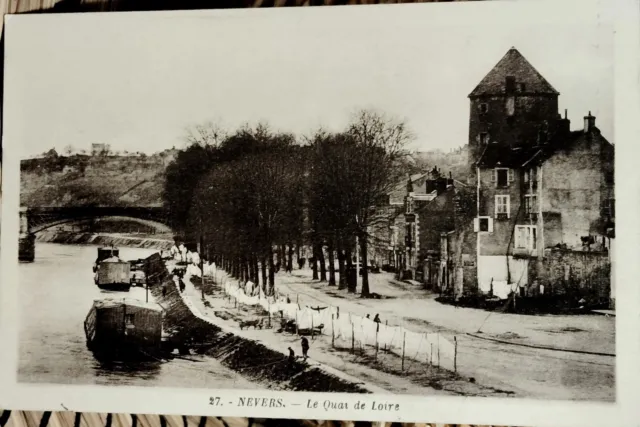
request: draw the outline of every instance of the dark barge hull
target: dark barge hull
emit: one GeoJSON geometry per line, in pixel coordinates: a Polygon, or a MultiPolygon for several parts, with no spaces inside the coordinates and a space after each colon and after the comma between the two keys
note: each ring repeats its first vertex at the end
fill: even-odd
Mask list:
{"type": "Polygon", "coordinates": [[[98,360],[106,361],[153,360],[161,353],[162,341],[162,308],[157,304],[128,299],[107,299],[95,301],[84,322],[84,329],[87,347],[98,360]]]}
{"type": "Polygon", "coordinates": [[[33,262],[35,258],[35,235],[30,235],[26,237],[19,237],[19,261],[24,262],[33,262]]]}
{"type": "Polygon", "coordinates": [[[112,283],[110,284],[97,284],[98,288],[108,291],[130,291],[131,285],[130,283],[112,283]]]}

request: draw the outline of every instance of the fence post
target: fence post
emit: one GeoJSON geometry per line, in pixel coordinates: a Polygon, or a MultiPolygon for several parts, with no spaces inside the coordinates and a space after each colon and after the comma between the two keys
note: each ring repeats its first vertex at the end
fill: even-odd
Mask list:
{"type": "Polygon", "coordinates": [[[458,337],[454,336],[454,373],[457,373],[457,349],[458,347],[457,338],[458,337]]]}
{"type": "Polygon", "coordinates": [[[404,372],[405,352],[406,332],[406,330],[404,333],[403,331],[403,335],[402,354],[401,370],[404,372]]]}
{"type": "Polygon", "coordinates": [[[431,343],[430,346],[430,365],[433,365],[433,343],[431,343]]]}
{"type": "Polygon", "coordinates": [[[337,309],[337,313],[336,318],[340,319],[339,318],[340,312],[340,308],[338,305],[337,309]]]}
{"type": "Polygon", "coordinates": [[[352,354],[355,353],[355,342],[354,331],[354,327],[353,322],[351,322],[352,330],[352,354]]]}
{"type": "Polygon", "coordinates": [[[375,341],[376,339],[376,345],[375,360],[377,361],[378,354],[379,348],[378,336],[379,334],[379,323],[377,323],[375,341]]]}
{"type": "Polygon", "coordinates": [[[439,339],[440,335],[441,334],[437,333],[437,365],[439,368],[440,364],[440,354],[439,339]]]}
{"type": "Polygon", "coordinates": [[[313,316],[313,312],[310,313],[311,321],[311,335],[313,341],[314,339],[314,325],[313,316]]]}
{"type": "Polygon", "coordinates": [[[299,335],[298,320],[298,312],[296,309],[296,335],[299,335]]]}
{"type": "Polygon", "coordinates": [[[332,347],[335,348],[335,338],[334,321],[334,314],[332,314],[332,347]]]}

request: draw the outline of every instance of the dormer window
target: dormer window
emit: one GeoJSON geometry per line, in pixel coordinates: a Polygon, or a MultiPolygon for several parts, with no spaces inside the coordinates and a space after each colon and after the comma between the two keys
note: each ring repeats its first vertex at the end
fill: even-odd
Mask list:
{"type": "Polygon", "coordinates": [[[518,91],[521,92],[521,93],[526,91],[526,87],[525,83],[519,83],[518,86],[518,91]]]}
{"type": "Polygon", "coordinates": [[[506,77],[505,88],[507,93],[511,93],[515,92],[516,87],[516,83],[515,76],[508,76],[506,77]]]}
{"type": "Polygon", "coordinates": [[[482,103],[480,104],[479,105],[479,109],[481,114],[486,114],[488,112],[489,108],[488,104],[486,103],[482,103]]]}
{"type": "Polygon", "coordinates": [[[489,134],[486,132],[481,132],[479,136],[481,145],[482,144],[489,144],[489,134]]]}

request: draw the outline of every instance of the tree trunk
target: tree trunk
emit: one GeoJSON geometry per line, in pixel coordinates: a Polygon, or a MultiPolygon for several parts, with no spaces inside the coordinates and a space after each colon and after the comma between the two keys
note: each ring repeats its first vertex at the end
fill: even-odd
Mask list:
{"type": "MultiPolygon", "coordinates": [[[[348,292],[353,293],[355,293],[356,289],[355,288],[355,283],[351,283],[349,279],[349,272],[354,270],[351,248],[347,248],[346,247],[344,256],[346,261],[347,272],[346,277],[347,275],[347,288],[348,292]]],[[[356,278],[358,273],[356,270],[356,278]]]]}
{"type": "Polygon", "coordinates": [[[319,279],[318,274],[318,262],[317,245],[313,243],[312,248],[312,259],[308,260],[311,265],[312,271],[312,278],[313,280],[317,280],[319,279]]]}
{"type": "Polygon", "coordinates": [[[336,286],[335,263],[334,243],[335,239],[333,235],[329,240],[327,249],[328,253],[329,269],[329,286],[336,286]]]}
{"type": "Polygon", "coordinates": [[[368,247],[366,234],[364,234],[359,238],[360,247],[362,262],[362,282],[361,297],[369,297],[370,294],[368,276],[368,258],[367,247],[368,247]]]}
{"type": "Polygon", "coordinates": [[[280,265],[281,270],[282,269],[286,269],[287,258],[286,257],[286,247],[284,244],[280,246],[281,257],[282,261],[280,265]]]}
{"type": "Polygon", "coordinates": [[[343,253],[342,244],[338,238],[337,245],[337,253],[339,269],[339,283],[338,288],[343,289],[347,288],[347,282],[345,264],[345,254],[343,253]]]}
{"type": "Polygon", "coordinates": [[[318,250],[320,266],[320,281],[327,281],[327,274],[326,265],[323,247],[322,245],[318,245],[318,250]]]}
{"type": "Polygon", "coordinates": [[[247,281],[251,281],[252,279],[250,272],[250,259],[245,256],[243,256],[243,262],[244,278],[243,283],[246,283],[247,281]]]}
{"type": "Polygon", "coordinates": [[[291,242],[288,245],[288,250],[287,269],[288,271],[292,271],[293,269],[293,256],[294,252],[293,245],[291,242]]]}
{"type": "Polygon", "coordinates": [[[301,241],[298,241],[296,244],[296,260],[297,262],[300,260],[301,256],[301,245],[302,245],[301,241]]]}
{"type": "Polygon", "coordinates": [[[256,284],[259,284],[259,273],[258,258],[256,254],[252,254],[252,267],[254,280],[256,284]]]}
{"type": "Polygon", "coordinates": [[[274,293],[275,279],[275,267],[272,253],[270,253],[268,258],[269,266],[269,276],[268,295],[273,295],[274,293]]]}
{"type": "Polygon", "coordinates": [[[261,285],[264,293],[266,294],[267,292],[267,280],[268,282],[267,275],[267,259],[266,257],[262,257],[261,262],[261,272],[262,276],[261,285]]]}

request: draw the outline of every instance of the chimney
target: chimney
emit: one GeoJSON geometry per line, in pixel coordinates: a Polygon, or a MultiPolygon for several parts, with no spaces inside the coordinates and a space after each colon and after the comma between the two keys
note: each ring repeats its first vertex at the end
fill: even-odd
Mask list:
{"type": "Polygon", "coordinates": [[[591,114],[590,110],[588,116],[584,116],[584,132],[587,133],[591,132],[595,127],[595,117],[591,115],[591,114]]]}
{"type": "Polygon", "coordinates": [[[564,112],[564,118],[560,118],[559,123],[559,133],[562,134],[566,135],[566,134],[570,133],[570,121],[568,118],[567,113],[567,109],[565,109],[564,112]]]}

